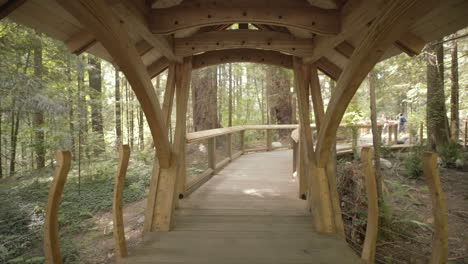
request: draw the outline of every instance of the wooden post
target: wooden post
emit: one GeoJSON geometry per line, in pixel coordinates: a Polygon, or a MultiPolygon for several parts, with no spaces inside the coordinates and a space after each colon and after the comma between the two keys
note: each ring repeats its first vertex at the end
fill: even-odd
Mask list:
{"type": "Polygon", "coordinates": [[[122,204],[125,179],[129,162],[130,153],[130,149],[128,145],[122,145],[119,149],[119,160],[117,172],[115,179],[114,187],[113,204],[113,235],[117,254],[116,254],[118,258],[125,258],[128,254],[127,249],[124,229],[123,212],[123,204],[122,204]]]}
{"type": "Polygon", "coordinates": [[[438,154],[431,152],[425,152],[423,155],[423,169],[427,184],[428,185],[432,203],[432,209],[434,220],[434,231],[432,243],[432,254],[430,264],[438,264],[447,263],[448,257],[448,223],[445,196],[442,189],[437,162],[438,154]]]}
{"type": "Polygon", "coordinates": [[[227,137],[227,155],[230,161],[231,160],[232,162],[232,134],[230,133],[226,135],[227,137]]]}
{"type": "Polygon", "coordinates": [[[419,144],[423,145],[421,144],[423,144],[423,134],[424,122],[422,121],[420,121],[420,125],[419,138],[419,144]]]}
{"type": "Polygon", "coordinates": [[[392,124],[389,123],[387,128],[388,138],[387,145],[392,145],[392,124]]]}
{"type": "Polygon", "coordinates": [[[192,63],[191,57],[185,58],[183,64],[176,65],[176,114],[177,118],[174,136],[174,141],[168,167],[164,167],[160,166],[159,170],[153,169],[153,177],[148,198],[148,203],[145,218],[144,231],[161,231],[165,232],[170,230],[174,223],[174,211],[179,193],[178,191],[183,189],[185,176],[185,160],[186,124],[186,115],[192,63]]]}
{"type": "Polygon", "coordinates": [[[376,246],[378,231],[378,221],[379,215],[378,202],[377,189],[375,175],[375,170],[373,164],[373,152],[372,148],[368,147],[363,147],[361,153],[361,159],[363,167],[366,188],[368,201],[368,207],[367,224],[365,238],[361,258],[368,263],[374,263],[375,261],[376,246]]]}
{"type": "Polygon", "coordinates": [[[54,174],[54,178],[51,186],[49,192],[47,205],[44,226],[44,252],[47,264],[59,264],[63,263],[60,251],[58,229],[58,212],[63,191],[67,176],[71,166],[71,152],[67,151],[56,152],[55,156],[57,162],[54,174]]]}
{"type": "Polygon", "coordinates": [[[243,131],[240,131],[240,150],[243,154],[245,151],[245,130],[241,130],[243,131]]]}
{"type": "Polygon", "coordinates": [[[413,136],[412,132],[413,126],[411,123],[409,124],[408,125],[409,141],[409,144],[413,144],[413,136]]]}
{"type": "Polygon", "coordinates": [[[297,177],[298,175],[297,169],[298,151],[298,145],[293,138],[290,138],[291,143],[290,143],[292,147],[293,151],[293,173],[296,172],[297,177]]]}
{"type": "Polygon", "coordinates": [[[398,144],[398,132],[399,134],[398,129],[399,125],[397,124],[395,124],[394,127],[394,138],[395,144],[398,144]]]}
{"type": "Polygon", "coordinates": [[[208,168],[210,168],[214,171],[216,167],[216,158],[215,154],[216,150],[216,142],[215,137],[212,137],[208,139],[208,168]]]}
{"type": "Polygon", "coordinates": [[[297,166],[297,174],[299,181],[299,198],[303,200],[307,200],[308,184],[309,173],[307,165],[308,161],[307,162],[307,157],[305,141],[303,138],[302,133],[300,133],[300,139],[298,145],[297,156],[298,154],[296,168],[297,166]]]}
{"type": "Polygon", "coordinates": [[[266,129],[266,139],[267,151],[271,151],[272,149],[272,130],[270,129],[266,129]]]}

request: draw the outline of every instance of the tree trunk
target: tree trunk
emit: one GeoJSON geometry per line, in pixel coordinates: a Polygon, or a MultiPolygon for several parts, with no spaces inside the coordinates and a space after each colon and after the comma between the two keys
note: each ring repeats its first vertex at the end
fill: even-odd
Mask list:
{"type": "Polygon", "coordinates": [[[13,109],[12,108],[11,115],[11,136],[10,143],[11,141],[10,160],[10,177],[14,175],[15,173],[16,155],[17,143],[17,139],[19,128],[19,121],[20,123],[19,115],[19,111],[17,112],[13,109]]]}
{"type": "Polygon", "coordinates": [[[129,97],[130,103],[128,106],[130,109],[130,115],[129,119],[130,125],[130,145],[133,149],[134,145],[135,132],[134,119],[134,105],[133,103],[134,99],[132,91],[131,92],[129,88],[129,97]]]}
{"type": "MultiPolygon", "coordinates": [[[[267,67],[267,90],[269,103],[270,119],[271,123],[282,124],[292,124],[292,110],[290,89],[291,85],[291,81],[289,75],[282,69],[278,67],[272,66],[267,67]]],[[[281,130],[280,133],[282,136],[286,136],[290,132],[286,130],[281,130]]]]}
{"type": "MultiPolygon", "coordinates": [[[[0,106],[0,179],[4,178],[3,177],[3,167],[2,150],[2,141],[3,137],[2,130],[2,124],[3,112],[0,106]]],[[[0,103],[1,105],[1,101],[0,99],[0,103]]]]}
{"type": "Polygon", "coordinates": [[[373,140],[374,152],[374,158],[375,176],[377,187],[377,192],[379,200],[383,199],[382,198],[382,185],[380,159],[380,155],[381,135],[380,130],[377,123],[377,115],[376,98],[376,94],[375,92],[377,84],[376,76],[376,72],[373,70],[369,72],[368,78],[369,82],[370,102],[370,108],[371,114],[370,118],[371,120],[373,140]]]}
{"type": "Polygon", "coordinates": [[[140,150],[143,150],[144,148],[144,128],[143,124],[144,124],[143,112],[140,106],[139,108],[139,120],[138,124],[139,128],[139,142],[140,150]]]}
{"type": "Polygon", "coordinates": [[[94,152],[96,155],[101,153],[105,150],[104,135],[103,125],[102,106],[102,89],[101,66],[101,62],[99,58],[92,56],[88,56],[88,60],[89,68],[88,66],[89,84],[90,88],[92,89],[90,94],[91,98],[91,116],[92,130],[95,135],[94,148],[94,152]]]}
{"type": "Polygon", "coordinates": [[[228,126],[231,127],[232,127],[232,119],[233,101],[232,103],[233,98],[233,94],[232,77],[232,65],[233,64],[229,63],[229,82],[228,101],[228,126]]]}
{"type": "Polygon", "coordinates": [[[69,117],[70,142],[72,155],[73,160],[75,160],[75,141],[74,134],[75,130],[74,123],[74,103],[73,99],[75,95],[74,95],[72,82],[71,65],[70,56],[68,56],[67,59],[67,70],[66,75],[67,73],[68,94],[69,98],[68,99],[68,104],[69,109],[68,113],[69,117]]]}
{"type": "Polygon", "coordinates": [[[122,145],[122,122],[121,113],[120,84],[120,80],[119,73],[118,69],[115,69],[115,118],[116,142],[116,146],[118,146],[122,145]]]}
{"type": "Polygon", "coordinates": [[[451,62],[451,136],[453,140],[458,141],[459,137],[459,92],[458,57],[458,50],[457,41],[453,39],[452,43],[451,62]]]}
{"type": "Polygon", "coordinates": [[[449,131],[446,107],[445,106],[445,101],[443,77],[443,46],[439,40],[437,42],[429,44],[427,47],[427,120],[427,126],[428,142],[433,151],[439,150],[441,146],[447,143],[449,138],[449,131]]]}
{"type": "MultiPolygon", "coordinates": [[[[37,169],[45,167],[45,155],[46,153],[44,144],[45,138],[43,129],[44,123],[44,113],[40,110],[36,110],[33,121],[35,134],[35,143],[36,161],[36,165],[37,169]]],[[[43,74],[43,66],[42,55],[43,51],[42,42],[39,40],[34,48],[34,77],[38,80],[39,86],[41,86],[42,82],[43,74]]],[[[38,88],[42,90],[42,87],[38,88]]]]}
{"type": "Polygon", "coordinates": [[[218,121],[217,106],[217,97],[216,66],[208,67],[194,71],[192,75],[192,98],[193,118],[194,130],[199,131],[221,127],[218,121]]]}

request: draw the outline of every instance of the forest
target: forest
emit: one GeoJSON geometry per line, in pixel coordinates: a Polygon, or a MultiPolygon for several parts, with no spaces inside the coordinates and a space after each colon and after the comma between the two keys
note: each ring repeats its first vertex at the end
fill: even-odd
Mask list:
{"type": "MultiPolygon", "coordinates": [[[[131,161],[125,185],[124,202],[138,207],[147,196],[154,155],[154,145],[141,107],[125,77],[113,64],[87,53],[78,56],[71,54],[63,44],[25,27],[7,20],[1,20],[0,28],[0,263],[43,263],[42,242],[42,227],[46,202],[55,164],[55,151],[70,150],[73,158],[72,167],[65,189],[59,220],[62,243],[62,253],[66,263],[109,263],[114,255],[108,214],[112,208],[113,184],[118,156],[117,149],[121,144],[128,144],[132,150],[131,161]],[[98,240],[105,241],[96,246],[98,240]]],[[[372,119],[380,123],[396,122],[400,112],[407,120],[406,129],[400,136],[401,144],[406,144],[410,133],[417,139],[421,123],[424,127],[424,141],[408,152],[393,152],[383,145],[379,148],[382,159],[382,176],[388,201],[382,213],[386,215],[385,225],[390,231],[382,235],[387,242],[382,252],[396,259],[405,257],[405,252],[391,246],[393,241],[406,238],[393,238],[392,231],[408,235],[405,229],[417,230],[416,235],[409,240],[430,241],[431,220],[427,216],[427,189],[424,185],[420,155],[423,150],[437,151],[441,157],[442,176],[449,206],[451,227],[449,231],[450,258],[455,263],[467,263],[468,208],[466,203],[468,186],[468,166],[466,140],[468,112],[468,28],[429,44],[419,56],[411,57],[403,53],[380,62],[364,81],[348,107],[342,123],[351,124],[370,124],[372,119]],[[403,215],[404,223],[395,220],[403,215]]],[[[187,122],[187,132],[243,125],[280,124],[298,124],[297,107],[293,71],[275,66],[249,63],[230,63],[193,70],[187,122]]],[[[353,192],[346,188],[355,188],[359,181],[351,182],[360,173],[353,157],[345,156],[337,160],[341,180],[340,193],[353,192]]],[[[129,236],[132,245],[141,241],[141,211],[135,210],[128,224],[134,227],[129,236]]],[[[329,101],[336,83],[324,73],[319,73],[325,107],[329,101]]],[[[152,80],[158,99],[163,101],[167,78],[167,70],[152,80]]],[[[188,173],[195,175],[201,171],[197,158],[197,146],[189,146],[188,152],[194,153],[187,165],[188,173]]],[[[265,132],[259,131],[246,134],[246,144],[255,147],[265,140],[265,132]]],[[[275,134],[274,141],[289,142],[290,131],[275,134]]],[[[174,135],[175,111],[171,112],[170,138],[174,135]]],[[[366,229],[361,222],[351,222],[358,230],[366,229]]],[[[358,215],[361,208],[351,208],[348,213],[358,215]]],[[[382,262],[387,263],[424,263],[405,259],[409,262],[382,262]]],[[[350,243],[363,243],[359,239],[349,238],[350,243]]],[[[362,138],[370,132],[361,131],[362,138]]],[[[366,203],[356,198],[362,206],[366,203]]],[[[346,131],[348,137],[353,131],[346,131]]]]}

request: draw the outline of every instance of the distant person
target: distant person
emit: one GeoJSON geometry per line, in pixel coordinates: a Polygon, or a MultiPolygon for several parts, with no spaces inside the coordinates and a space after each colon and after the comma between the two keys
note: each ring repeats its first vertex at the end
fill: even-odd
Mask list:
{"type": "Polygon", "coordinates": [[[405,124],[407,121],[405,117],[404,117],[402,113],[400,113],[398,118],[399,126],[399,132],[405,132],[405,124]]]}

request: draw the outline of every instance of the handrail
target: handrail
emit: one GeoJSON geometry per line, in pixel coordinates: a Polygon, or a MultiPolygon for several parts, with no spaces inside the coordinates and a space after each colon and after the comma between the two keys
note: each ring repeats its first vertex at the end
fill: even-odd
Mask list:
{"type": "Polygon", "coordinates": [[[49,192],[44,225],[44,250],[46,262],[52,264],[59,264],[63,263],[60,251],[58,229],[58,213],[65,183],[71,166],[71,151],[60,151],[55,154],[57,163],[55,169],[54,178],[49,192]]]}
{"type": "MultiPolygon", "coordinates": [[[[372,125],[369,123],[359,123],[353,124],[349,123],[344,123],[339,126],[339,128],[351,128],[355,127],[360,128],[372,128],[372,125]]],[[[299,133],[298,131],[299,127],[296,127],[298,128],[291,133],[291,137],[297,144],[299,141],[299,133]]],[[[378,123],[378,127],[382,127],[383,125],[382,123],[378,123]]],[[[311,125],[311,128],[315,129],[316,127],[315,125],[311,125]]],[[[393,124],[391,125],[396,125],[394,124],[393,124]]]]}

